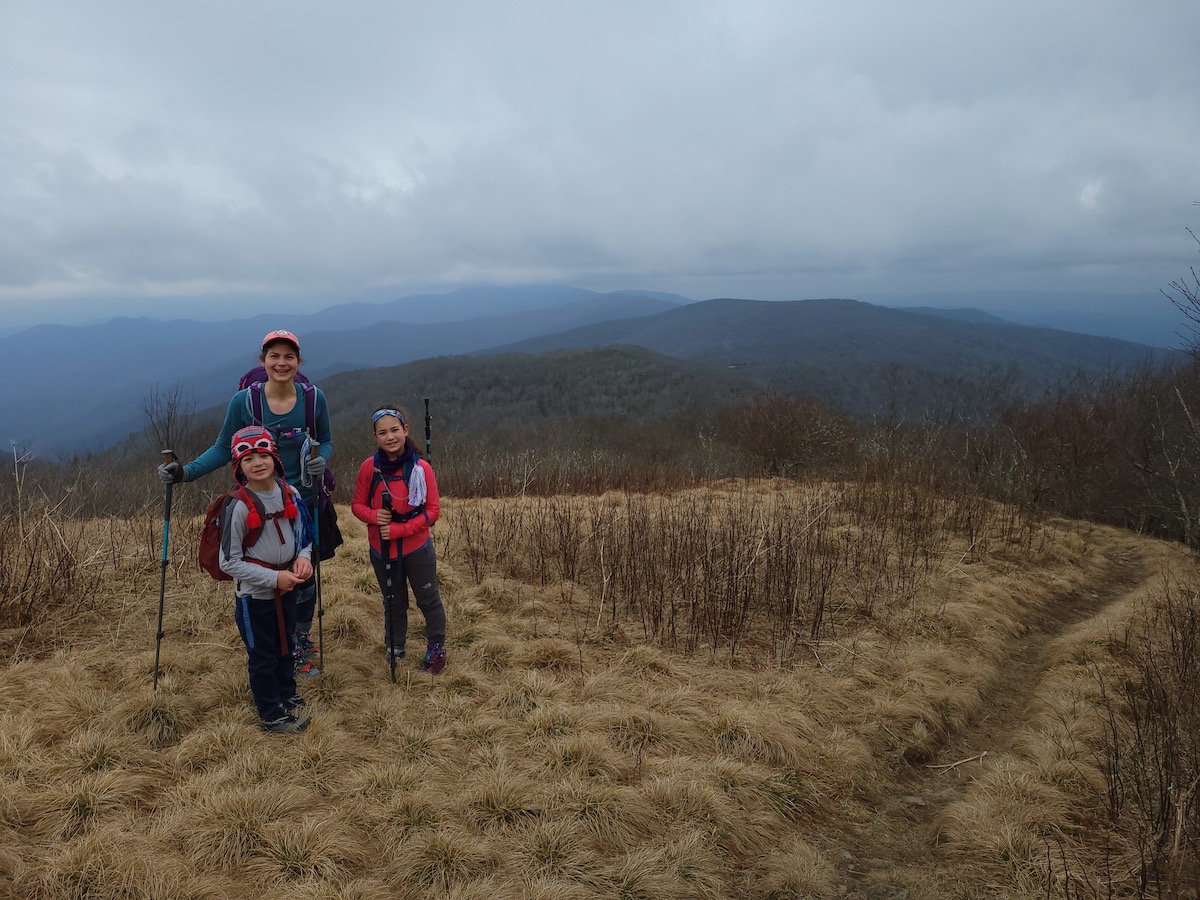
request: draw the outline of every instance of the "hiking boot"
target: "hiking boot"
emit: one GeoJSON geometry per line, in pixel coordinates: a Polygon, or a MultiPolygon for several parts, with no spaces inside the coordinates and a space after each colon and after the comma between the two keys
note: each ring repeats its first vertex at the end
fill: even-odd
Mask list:
{"type": "Polygon", "coordinates": [[[436,642],[429,644],[425,655],[420,667],[422,671],[427,671],[434,675],[439,674],[445,666],[447,661],[447,655],[444,644],[436,642]]]}
{"type": "Polygon", "coordinates": [[[319,655],[319,649],[314,643],[311,638],[311,632],[307,631],[297,631],[297,648],[300,655],[306,658],[311,659],[319,655]]]}
{"type": "Polygon", "coordinates": [[[302,732],[310,726],[311,718],[305,713],[301,712],[298,716],[288,713],[266,720],[262,720],[262,726],[266,731],[274,733],[286,733],[290,734],[302,732]]]}
{"type": "Polygon", "coordinates": [[[393,648],[390,652],[391,659],[399,663],[405,659],[406,653],[405,648],[393,648]]]}
{"type": "Polygon", "coordinates": [[[301,656],[294,659],[294,674],[296,678],[310,678],[319,677],[321,674],[320,670],[309,660],[301,656]]]}
{"type": "Polygon", "coordinates": [[[298,716],[304,713],[307,705],[305,699],[298,694],[282,704],[285,712],[294,716],[298,716]]]}

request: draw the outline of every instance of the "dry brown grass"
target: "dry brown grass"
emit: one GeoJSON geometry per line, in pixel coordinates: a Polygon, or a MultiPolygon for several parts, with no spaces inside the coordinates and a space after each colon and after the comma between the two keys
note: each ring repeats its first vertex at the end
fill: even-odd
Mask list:
{"type": "MultiPolygon", "coordinates": [[[[305,685],[314,726],[296,738],[264,734],[257,728],[227,589],[196,572],[186,536],[172,547],[159,689],[150,691],[159,573],[151,539],[128,559],[112,549],[112,522],[91,523],[88,539],[108,548],[93,611],[6,645],[14,654],[0,670],[0,895],[28,897],[257,897],[279,891],[298,898],[800,898],[866,889],[853,836],[897,790],[898,773],[914,770],[985,714],[988,694],[1004,683],[1011,643],[1057,596],[1094,582],[1112,544],[1144,545],[1116,532],[1063,521],[1030,527],[999,509],[912,496],[882,497],[853,487],[731,483],[670,496],[448,501],[436,537],[449,620],[450,665],[437,679],[416,670],[422,617],[412,609],[410,658],[391,685],[382,652],[380,603],[359,522],[341,510],[347,543],[323,569],[325,676],[305,685]],[[713,566],[677,571],[700,540],[707,541],[713,566]],[[636,595],[638,565],[653,589],[636,595]],[[785,579],[777,570],[789,552],[797,557],[785,579]],[[718,577],[725,593],[695,594],[718,577]]],[[[895,863],[889,880],[925,897],[1045,896],[1047,846],[1061,839],[1082,877],[1101,877],[1085,841],[1072,837],[1096,815],[1098,718],[1093,671],[1109,630],[1134,612],[1135,597],[1062,637],[1027,730],[941,815],[942,856],[927,848],[895,863]]]]}

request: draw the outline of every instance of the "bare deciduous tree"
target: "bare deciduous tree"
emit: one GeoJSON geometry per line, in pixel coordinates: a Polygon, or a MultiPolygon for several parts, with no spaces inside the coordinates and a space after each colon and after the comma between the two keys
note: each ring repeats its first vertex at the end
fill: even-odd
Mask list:
{"type": "Polygon", "coordinates": [[[154,448],[160,451],[166,449],[179,450],[178,443],[190,428],[192,415],[195,409],[195,400],[184,396],[181,386],[177,384],[168,389],[163,389],[156,383],[153,389],[147,392],[143,399],[143,411],[147,426],[146,436],[158,445],[154,448]]]}
{"type": "MultiPolygon", "coordinates": [[[[1192,333],[1192,337],[1188,341],[1186,349],[1194,356],[1200,355],[1200,274],[1194,265],[1189,270],[1189,276],[1184,276],[1169,283],[1169,292],[1165,289],[1163,293],[1184,316],[1192,333]]],[[[1189,228],[1188,233],[1200,248],[1200,238],[1189,228]]],[[[1200,205],[1200,201],[1196,201],[1193,205],[1200,205]]]]}

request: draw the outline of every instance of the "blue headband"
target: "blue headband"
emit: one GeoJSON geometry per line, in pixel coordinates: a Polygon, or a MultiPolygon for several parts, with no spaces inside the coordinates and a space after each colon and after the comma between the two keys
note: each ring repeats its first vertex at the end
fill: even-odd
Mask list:
{"type": "Polygon", "coordinates": [[[403,426],[407,424],[402,414],[394,409],[384,408],[376,411],[372,416],[372,424],[375,424],[382,416],[389,415],[396,417],[403,426]]]}

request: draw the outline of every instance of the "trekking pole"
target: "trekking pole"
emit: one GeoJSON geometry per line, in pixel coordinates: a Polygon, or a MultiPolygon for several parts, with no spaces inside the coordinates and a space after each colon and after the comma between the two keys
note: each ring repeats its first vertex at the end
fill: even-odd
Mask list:
{"type": "MultiPolygon", "coordinates": [[[[320,573],[320,534],[319,523],[321,496],[324,486],[324,478],[322,477],[316,491],[316,507],[313,511],[314,545],[314,570],[316,607],[318,631],[318,668],[321,672],[325,672],[323,630],[323,606],[322,587],[320,573]]],[[[315,443],[310,446],[310,459],[317,457],[320,447],[315,443]]]]}
{"type": "Polygon", "coordinates": [[[431,427],[430,404],[429,398],[424,398],[425,414],[424,420],[425,428],[425,439],[426,459],[431,462],[431,427]]]}
{"type": "MultiPolygon", "coordinates": [[[[157,690],[159,670],[161,643],[164,636],[163,625],[165,593],[165,584],[168,561],[169,529],[173,489],[173,482],[167,482],[165,490],[165,501],[161,559],[161,575],[156,634],[156,645],[153,675],[153,691],[157,690]]],[[[161,451],[164,463],[169,464],[176,462],[173,451],[167,448],[161,451]]]]}
{"type": "MultiPolygon", "coordinates": [[[[385,558],[386,584],[384,595],[385,629],[387,643],[391,682],[396,684],[396,665],[393,618],[392,614],[394,601],[394,559],[391,549],[391,527],[389,523],[389,534],[384,548],[385,558]]],[[[392,511],[391,495],[385,480],[381,499],[383,508],[392,511]]],[[[381,543],[385,540],[381,534],[381,543]]]]}
{"type": "Polygon", "coordinates": [[[386,565],[386,587],[384,601],[384,605],[390,674],[391,683],[396,684],[396,661],[394,641],[394,628],[392,614],[394,599],[394,560],[392,556],[389,538],[386,565]]]}

